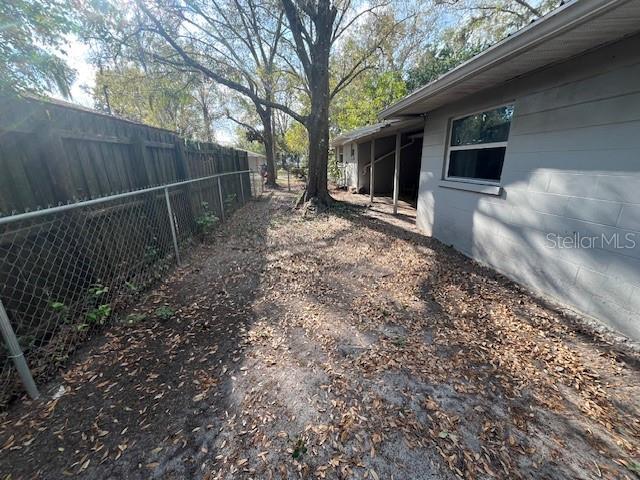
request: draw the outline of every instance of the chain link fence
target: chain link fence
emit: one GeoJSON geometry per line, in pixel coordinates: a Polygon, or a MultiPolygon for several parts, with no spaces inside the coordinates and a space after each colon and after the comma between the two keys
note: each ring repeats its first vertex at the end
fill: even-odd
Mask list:
{"type": "Polygon", "coordinates": [[[194,242],[203,237],[260,190],[260,180],[250,171],[226,173],[13,216],[0,218],[0,328],[4,338],[0,372],[0,407],[5,405],[25,388],[33,397],[38,395],[33,379],[40,384],[66,363],[72,352],[109,322],[127,321],[126,312],[150,286],[162,279],[194,242]]]}

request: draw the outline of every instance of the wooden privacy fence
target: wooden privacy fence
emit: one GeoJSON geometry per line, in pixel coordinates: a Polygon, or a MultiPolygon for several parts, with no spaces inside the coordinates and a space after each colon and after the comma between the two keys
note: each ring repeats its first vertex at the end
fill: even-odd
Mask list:
{"type": "Polygon", "coordinates": [[[0,216],[128,191],[226,172],[248,170],[247,152],[208,143],[186,141],[173,132],[132,122],[61,102],[0,97],[0,216]]]}
{"type": "Polygon", "coordinates": [[[18,372],[29,390],[29,369],[39,384],[64,365],[73,351],[108,322],[135,323],[144,319],[126,314],[145,290],[161,279],[193,242],[205,238],[212,229],[253,196],[259,179],[254,180],[247,169],[247,153],[211,144],[185,142],[173,133],[75,108],[33,100],[12,101],[1,104],[0,131],[0,210],[5,214],[0,216],[0,330],[5,341],[0,352],[0,408],[21,391],[18,372]]]}

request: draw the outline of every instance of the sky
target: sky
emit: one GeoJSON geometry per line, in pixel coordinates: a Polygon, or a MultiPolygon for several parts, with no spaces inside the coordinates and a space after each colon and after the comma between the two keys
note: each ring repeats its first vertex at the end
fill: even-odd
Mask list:
{"type": "MultiPolygon", "coordinates": [[[[91,92],[95,82],[96,68],[89,62],[90,48],[74,36],[69,36],[67,45],[65,59],[68,65],[76,71],[76,77],[71,89],[72,99],[65,99],[58,94],[54,94],[53,97],[86,107],[93,108],[94,104],[91,92]]],[[[222,121],[214,123],[214,129],[217,142],[224,145],[230,145],[235,143],[236,137],[233,125],[226,121],[222,121]]]]}
{"type": "Polygon", "coordinates": [[[70,37],[66,57],[67,64],[76,71],[76,78],[71,88],[72,102],[89,108],[93,108],[93,100],[90,91],[94,84],[96,71],[94,66],[89,63],[88,59],[89,51],[89,47],[74,37],[70,37]]]}

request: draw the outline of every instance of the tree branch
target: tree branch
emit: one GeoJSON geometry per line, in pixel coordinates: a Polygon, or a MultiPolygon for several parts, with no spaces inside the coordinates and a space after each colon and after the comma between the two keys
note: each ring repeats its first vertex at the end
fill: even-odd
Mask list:
{"type": "Polygon", "coordinates": [[[288,114],[302,124],[306,124],[308,117],[299,114],[288,107],[279,103],[264,99],[258,95],[255,91],[212,70],[203,65],[184,50],[166,30],[158,19],[144,4],[142,0],[136,0],[137,5],[153,23],[157,32],[174,50],[183,60],[188,66],[201,72],[213,80],[252,99],[254,101],[268,107],[276,108],[288,114]]]}
{"type": "Polygon", "coordinates": [[[250,132],[254,137],[259,139],[260,142],[264,144],[265,142],[264,136],[262,132],[258,130],[254,127],[233,117],[229,112],[226,112],[226,117],[233,122],[250,132]]]}

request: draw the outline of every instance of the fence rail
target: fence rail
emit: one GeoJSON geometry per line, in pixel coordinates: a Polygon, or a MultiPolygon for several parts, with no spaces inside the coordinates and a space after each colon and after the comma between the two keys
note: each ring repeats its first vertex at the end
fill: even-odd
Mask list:
{"type": "Polygon", "coordinates": [[[204,236],[256,193],[260,182],[250,170],[223,173],[56,207],[0,218],[0,330],[4,339],[4,354],[0,362],[0,407],[20,392],[20,380],[30,395],[37,396],[32,377],[40,384],[63,365],[78,346],[108,322],[136,323],[142,318],[125,314],[145,290],[162,278],[194,241],[204,236]]]}

